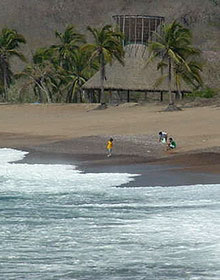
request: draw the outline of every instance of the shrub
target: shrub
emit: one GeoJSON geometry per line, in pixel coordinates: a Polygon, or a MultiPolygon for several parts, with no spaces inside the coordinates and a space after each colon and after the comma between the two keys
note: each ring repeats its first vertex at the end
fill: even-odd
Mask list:
{"type": "Polygon", "coordinates": [[[17,82],[10,86],[10,87],[8,90],[8,102],[11,103],[32,103],[36,101],[36,97],[33,92],[33,91],[30,87],[24,88],[21,91],[21,84],[18,82],[17,82]]]}
{"type": "Polygon", "coordinates": [[[193,91],[192,94],[193,97],[208,98],[213,98],[217,93],[215,89],[207,87],[208,88],[205,88],[201,90],[193,91]]]}

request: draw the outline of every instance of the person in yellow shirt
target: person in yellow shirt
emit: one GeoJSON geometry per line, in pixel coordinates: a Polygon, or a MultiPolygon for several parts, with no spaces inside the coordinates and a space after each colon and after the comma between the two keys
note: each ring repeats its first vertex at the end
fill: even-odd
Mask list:
{"type": "Polygon", "coordinates": [[[113,138],[110,138],[108,142],[107,143],[106,147],[108,152],[107,156],[110,157],[111,157],[112,150],[113,146],[113,138]]]}

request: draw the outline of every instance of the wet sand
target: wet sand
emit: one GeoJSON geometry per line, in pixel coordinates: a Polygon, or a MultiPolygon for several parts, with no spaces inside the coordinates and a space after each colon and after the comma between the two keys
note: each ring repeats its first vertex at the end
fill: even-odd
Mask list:
{"type": "Polygon", "coordinates": [[[1,120],[0,127],[0,147],[9,147],[29,151],[29,155],[22,161],[29,163],[56,163],[77,165],[80,170],[87,172],[125,172],[135,174],[142,174],[129,186],[184,185],[210,183],[220,183],[220,136],[219,127],[220,113],[218,107],[192,108],[179,112],[161,112],[162,106],[156,105],[136,106],[136,104],[126,104],[122,106],[109,108],[105,110],[96,110],[95,105],[1,105],[0,116],[1,120]],[[177,140],[177,150],[170,152],[165,152],[165,146],[158,142],[158,134],[159,130],[165,130],[177,140]],[[106,142],[110,136],[114,138],[114,146],[112,158],[107,158],[105,147],[106,142]]]}
{"type": "MultiPolygon", "coordinates": [[[[157,155],[145,155],[139,151],[132,149],[132,154],[123,153],[123,142],[117,143],[118,145],[111,158],[107,158],[105,150],[101,152],[97,150],[98,143],[103,141],[102,137],[84,137],[66,141],[60,141],[49,144],[42,145],[29,148],[20,148],[30,152],[21,162],[31,164],[67,164],[74,165],[83,172],[91,173],[123,173],[138,174],[134,182],[130,182],[126,187],[160,186],[171,186],[220,183],[220,153],[206,152],[191,153],[183,155],[169,154],[164,156],[163,146],[159,144],[155,145],[162,149],[160,154],[157,150],[157,155]],[[88,150],[94,152],[88,152],[88,150]]],[[[130,142],[130,147],[133,145],[130,142]]]]}

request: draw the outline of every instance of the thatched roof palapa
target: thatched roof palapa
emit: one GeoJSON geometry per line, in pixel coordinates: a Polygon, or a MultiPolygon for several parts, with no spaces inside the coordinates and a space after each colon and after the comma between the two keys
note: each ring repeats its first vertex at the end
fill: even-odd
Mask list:
{"type": "MultiPolygon", "coordinates": [[[[166,78],[159,86],[155,87],[156,81],[161,77],[161,73],[157,69],[157,62],[152,62],[147,65],[147,61],[149,53],[146,46],[142,44],[130,44],[125,47],[125,51],[124,66],[117,61],[113,61],[112,65],[108,64],[106,66],[106,72],[104,84],[104,90],[139,91],[148,91],[155,92],[168,91],[168,84],[166,78]]],[[[96,74],[83,85],[83,89],[88,89],[93,90],[100,89],[100,70],[96,74]]],[[[181,91],[186,92],[190,92],[190,88],[186,84],[182,83],[181,91]]],[[[174,80],[171,87],[173,92],[177,90],[174,80]]]]}

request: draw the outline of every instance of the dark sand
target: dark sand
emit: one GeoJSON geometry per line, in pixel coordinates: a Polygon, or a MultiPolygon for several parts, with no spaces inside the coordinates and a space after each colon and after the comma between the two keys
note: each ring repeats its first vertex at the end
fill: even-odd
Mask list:
{"type": "Polygon", "coordinates": [[[115,144],[112,157],[107,158],[105,148],[105,137],[95,136],[85,137],[39,145],[31,145],[15,147],[30,152],[21,162],[32,164],[38,163],[41,164],[67,164],[76,165],[78,169],[83,172],[108,173],[122,173],[139,174],[140,176],[136,177],[134,182],[129,183],[126,187],[161,186],[196,185],[197,184],[213,184],[220,183],[220,153],[207,150],[181,154],[175,152],[164,152],[164,145],[158,143],[155,137],[145,135],[138,138],[139,142],[143,141],[149,145],[145,146],[137,143],[137,137],[129,137],[129,139],[119,136],[115,136],[115,144]]]}
{"type": "Polygon", "coordinates": [[[133,185],[139,186],[197,184],[206,183],[220,183],[220,133],[219,128],[220,114],[219,107],[211,106],[207,107],[189,108],[176,112],[163,112],[164,104],[152,104],[140,105],[129,103],[118,106],[111,106],[105,110],[97,110],[97,104],[43,104],[1,105],[0,116],[0,147],[14,148],[31,152],[22,162],[35,163],[56,163],[77,165],[80,170],[87,172],[127,172],[135,174],[143,174],[137,177],[133,185]],[[161,129],[166,131],[177,141],[177,150],[170,152],[165,152],[164,144],[158,143],[158,133],[161,129]],[[107,159],[105,145],[110,136],[114,138],[113,156],[107,159]]]}

